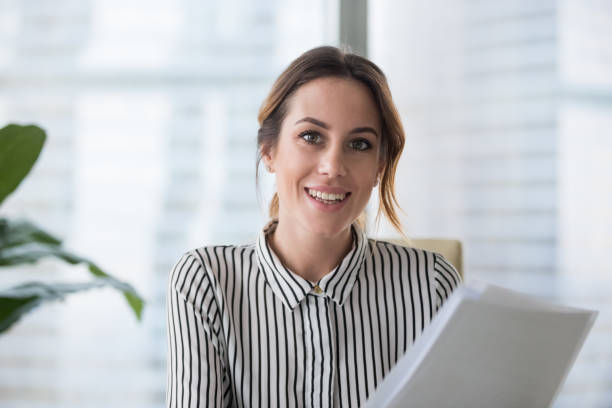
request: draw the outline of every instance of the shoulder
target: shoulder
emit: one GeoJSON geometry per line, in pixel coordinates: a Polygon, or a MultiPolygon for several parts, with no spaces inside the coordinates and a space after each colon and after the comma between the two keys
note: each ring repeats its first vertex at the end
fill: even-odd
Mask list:
{"type": "Polygon", "coordinates": [[[436,278],[441,278],[451,280],[454,287],[459,283],[460,279],[458,272],[455,268],[444,256],[439,253],[409,246],[394,242],[369,238],[368,245],[371,255],[375,261],[380,258],[383,261],[390,256],[398,257],[398,259],[406,264],[405,269],[417,269],[422,270],[436,278]]]}
{"type": "Polygon", "coordinates": [[[429,270],[430,263],[432,266],[439,254],[429,251],[404,245],[397,242],[368,238],[371,255],[375,258],[386,257],[391,255],[400,257],[404,260],[413,263],[412,267],[420,267],[422,266],[429,270]]]}
{"type": "Polygon", "coordinates": [[[214,286],[218,284],[221,275],[226,275],[231,272],[237,272],[252,257],[255,250],[254,244],[246,245],[213,245],[205,246],[193,249],[186,252],[178,259],[172,270],[170,277],[170,285],[184,293],[188,292],[190,288],[196,287],[200,289],[212,285],[214,286]]]}
{"type": "Polygon", "coordinates": [[[241,257],[248,256],[255,251],[255,244],[249,244],[247,245],[213,245],[197,248],[187,252],[186,255],[196,258],[200,264],[208,270],[213,271],[226,270],[230,267],[232,268],[239,267],[241,257]]]}

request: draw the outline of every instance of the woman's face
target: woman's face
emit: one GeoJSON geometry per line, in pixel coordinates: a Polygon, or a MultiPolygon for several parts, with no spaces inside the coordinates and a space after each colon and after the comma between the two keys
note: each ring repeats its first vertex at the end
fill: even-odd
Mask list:
{"type": "Polygon", "coordinates": [[[367,87],[358,81],[340,78],[326,77],[310,81],[298,88],[288,102],[288,110],[282,125],[277,145],[269,152],[263,154],[264,161],[276,174],[276,181],[279,200],[279,221],[324,237],[331,238],[346,230],[366,206],[378,175],[382,168],[379,160],[381,139],[381,126],[377,108],[367,87]]]}

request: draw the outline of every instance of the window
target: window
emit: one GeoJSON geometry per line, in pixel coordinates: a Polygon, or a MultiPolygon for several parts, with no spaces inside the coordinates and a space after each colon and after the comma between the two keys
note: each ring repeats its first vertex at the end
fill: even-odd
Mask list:
{"type": "MultiPolygon", "coordinates": [[[[7,215],[27,217],[65,239],[68,247],[97,261],[107,271],[133,284],[147,300],[143,323],[138,325],[119,294],[106,289],[69,297],[65,303],[41,306],[0,339],[0,405],[15,407],[97,406],[130,407],[164,406],[166,382],[165,293],[169,271],[184,251],[209,243],[251,242],[265,220],[265,203],[258,204],[254,184],[258,109],[273,81],[290,60],[315,45],[337,42],[337,2],[330,0],[308,2],[192,1],[181,2],[92,0],[47,3],[10,1],[0,4],[0,121],[40,124],[49,136],[36,168],[3,209],[7,215]]],[[[80,280],[89,278],[82,268],[67,268],[50,260],[10,277],[3,272],[2,284],[27,273],[36,278],[80,280]]]]}

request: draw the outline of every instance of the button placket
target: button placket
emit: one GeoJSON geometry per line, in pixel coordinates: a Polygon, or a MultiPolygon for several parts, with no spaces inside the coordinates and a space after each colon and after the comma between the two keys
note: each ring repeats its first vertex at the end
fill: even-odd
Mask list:
{"type": "Polygon", "coordinates": [[[308,352],[305,367],[305,401],[307,406],[331,406],[332,387],[335,375],[334,370],[333,327],[331,327],[330,314],[331,299],[326,296],[308,296],[306,309],[307,323],[307,340],[305,346],[308,352]]]}

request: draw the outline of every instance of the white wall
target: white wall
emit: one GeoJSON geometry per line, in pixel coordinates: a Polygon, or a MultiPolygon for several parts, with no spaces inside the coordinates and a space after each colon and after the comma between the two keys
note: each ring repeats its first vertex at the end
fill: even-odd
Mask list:
{"type": "MultiPolygon", "coordinates": [[[[465,244],[467,272],[473,275],[483,272],[518,273],[553,273],[556,268],[558,202],[557,198],[558,72],[557,53],[558,39],[555,1],[506,1],[502,2],[462,1],[440,3],[389,1],[370,2],[371,31],[370,42],[371,57],[386,71],[406,128],[407,139],[398,179],[399,200],[407,215],[402,219],[409,236],[459,237],[465,244]]],[[[388,229],[380,234],[392,234],[388,229]]]]}
{"type": "Polygon", "coordinates": [[[583,1],[559,1],[560,39],[559,49],[560,75],[563,89],[559,112],[559,160],[558,170],[559,192],[558,259],[559,270],[565,273],[580,275],[593,273],[612,280],[612,268],[610,264],[610,251],[612,247],[612,49],[610,40],[612,36],[612,4],[608,2],[583,1]]]}

